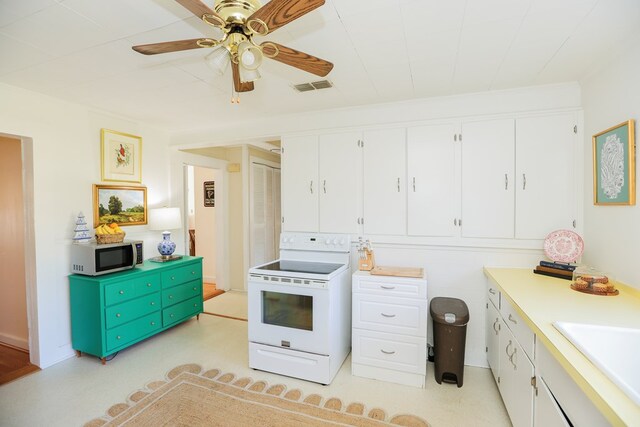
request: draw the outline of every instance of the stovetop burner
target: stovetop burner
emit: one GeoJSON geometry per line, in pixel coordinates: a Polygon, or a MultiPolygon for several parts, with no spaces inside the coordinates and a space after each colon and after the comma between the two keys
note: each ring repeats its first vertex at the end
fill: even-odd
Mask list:
{"type": "Polygon", "coordinates": [[[289,272],[296,273],[319,274],[329,274],[344,266],[342,264],[328,263],[287,260],[279,260],[258,268],[261,270],[266,270],[274,272],[289,272]]]}

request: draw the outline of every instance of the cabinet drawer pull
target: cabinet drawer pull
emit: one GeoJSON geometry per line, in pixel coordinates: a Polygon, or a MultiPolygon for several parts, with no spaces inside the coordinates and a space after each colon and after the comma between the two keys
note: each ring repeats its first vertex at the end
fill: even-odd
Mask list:
{"type": "Polygon", "coordinates": [[[383,349],[379,350],[384,354],[389,355],[395,354],[395,351],[386,351],[383,349]]]}
{"type": "Polygon", "coordinates": [[[526,185],[527,181],[526,180],[526,174],[523,173],[523,190],[526,190],[526,185]]]}
{"type": "Polygon", "coordinates": [[[396,314],[389,314],[381,313],[382,316],[388,318],[392,318],[396,317],[396,314]]]}
{"type": "Polygon", "coordinates": [[[326,180],[323,180],[323,191],[325,195],[326,193],[326,180]]]}
{"type": "Polygon", "coordinates": [[[508,176],[507,174],[503,175],[505,176],[505,190],[508,190],[508,176]]]}
{"type": "Polygon", "coordinates": [[[512,344],[512,342],[510,339],[509,342],[505,349],[506,353],[506,354],[509,358],[511,357],[509,353],[509,348],[512,344]]]}
{"type": "Polygon", "coordinates": [[[391,290],[396,288],[393,286],[388,286],[380,285],[381,288],[384,289],[391,290]]]}
{"type": "Polygon", "coordinates": [[[195,275],[195,271],[192,271],[191,274],[194,275],[195,275]]]}
{"type": "Polygon", "coordinates": [[[147,287],[151,287],[153,285],[151,283],[147,283],[147,287]]]}
{"type": "Polygon", "coordinates": [[[517,324],[518,323],[516,319],[514,318],[513,318],[511,314],[509,314],[508,319],[510,321],[515,324],[517,324]]]}
{"type": "Polygon", "coordinates": [[[169,295],[168,299],[169,297],[169,299],[173,299],[173,295],[169,295]]]}
{"type": "Polygon", "coordinates": [[[151,324],[149,325],[154,326],[155,324],[155,322],[153,321],[149,323],[151,324]]]}
{"type": "Polygon", "coordinates": [[[174,314],[170,314],[170,317],[173,318],[174,316],[174,314]]]}
{"type": "Polygon", "coordinates": [[[412,180],[413,192],[417,191],[416,190],[416,180],[414,176],[412,180]]]}
{"type": "Polygon", "coordinates": [[[197,287],[193,287],[193,290],[196,291],[197,289],[197,287]]]}
{"type": "Polygon", "coordinates": [[[125,294],[124,293],[124,290],[120,290],[119,293],[121,295],[125,294]]]}
{"type": "Polygon", "coordinates": [[[120,340],[121,338],[122,337],[118,335],[116,338],[118,339],[116,340],[120,340]]]}
{"type": "Polygon", "coordinates": [[[397,181],[397,192],[400,192],[400,179],[398,176],[397,181]]]}
{"type": "Polygon", "coordinates": [[[197,307],[197,303],[193,303],[195,304],[192,306],[197,307]]]}
{"type": "Polygon", "coordinates": [[[489,291],[490,294],[495,295],[496,293],[496,291],[492,288],[490,288],[489,291]]]}
{"type": "Polygon", "coordinates": [[[152,306],[156,305],[155,304],[155,302],[153,301],[149,304],[152,306]]]}
{"type": "Polygon", "coordinates": [[[171,276],[171,280],[175,280],[175,277],[173,276],[171,276]]]}
{"type": "Polygon", "coordinates": [[[119,314],[118,312],[116,315],[117,318],[120,318],[121,316],[120,312],[119,314]]]}
{"type": "Polygon", "coordinates": [[[310,184],[310,194],[313,194],[313,182],[311,179],[310,184]]]}

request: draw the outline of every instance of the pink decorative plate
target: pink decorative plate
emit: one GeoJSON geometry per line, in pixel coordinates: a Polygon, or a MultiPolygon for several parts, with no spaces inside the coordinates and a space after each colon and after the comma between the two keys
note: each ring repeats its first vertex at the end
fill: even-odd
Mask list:
{"type": "Polygon", "coordinates": [[[547,235],[544,241],[544,251],[547,257],[553,261],[558,262],[574,262],[582,255],[584,248],[584,243],[582,238],[575,232],[568,230],[556,230],[547,235]]]}

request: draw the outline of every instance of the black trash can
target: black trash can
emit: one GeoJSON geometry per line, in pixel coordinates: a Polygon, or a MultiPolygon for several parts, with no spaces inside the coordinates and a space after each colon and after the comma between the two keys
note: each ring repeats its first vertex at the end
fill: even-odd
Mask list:
{"type": "Polygon", "coordinates": [[[437,297],[432,299],[430,306],[430,311],[433,321],[434,347],[434,367],[435,379],[440,385],[443,381],[447,383],[457,383],[457,387],[462,387],[463,382],[466,329],[469,318],[468,306],[460,299],[444,297],[437,297]]]}

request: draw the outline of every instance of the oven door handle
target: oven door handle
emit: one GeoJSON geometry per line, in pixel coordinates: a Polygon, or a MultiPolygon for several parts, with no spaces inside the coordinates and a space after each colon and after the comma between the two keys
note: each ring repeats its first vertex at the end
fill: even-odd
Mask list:
{"type": "Polygon", "coordinates": [[[386,314],[381,312],[381,315],[384,317],[388,318],[392,318],[396,317],[396,314],[386,314]]]}

